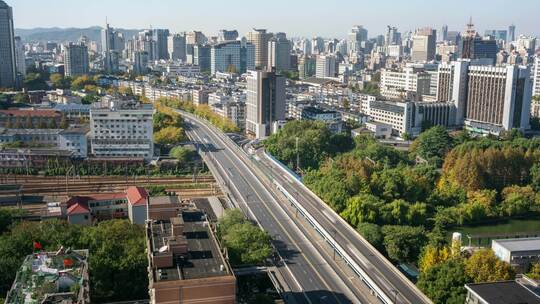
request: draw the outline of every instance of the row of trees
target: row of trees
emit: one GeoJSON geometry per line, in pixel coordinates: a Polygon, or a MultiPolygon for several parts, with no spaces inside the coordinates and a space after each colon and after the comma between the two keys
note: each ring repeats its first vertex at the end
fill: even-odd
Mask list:
{"type": "Polygon", "coordinates": [[[148,276],[146,272],[147,262],[145,251],[145,237],[143,228],[129,223],[127,220],[116,220],[102,222],[95,226],[90,227],[71,225],[64,221],[54,220],[39,222],[14,222],[6,220],[6,209],[0,209],[0,228],[3,233],[0,236],[0,294],[6,295],[25,256],[33,252],[33,241],[39,242],[48,251],[56,251],[60,246],[69,247],[73,249],[90,249],[89,261],[90,289],[92,293],[92,300],[96,302],[105,302],[141,299],[147,298],[148,276]],[[5,222],[9,222],[7,227],[5,222]]]}
{"type": "Polygon", "coordinates": [[[235,133],[239,132],[239,128],[229,119],[221,116],[212,111],[208,105],[195,105],[190,101],[186,101],[173,98],[161,98],[155,103],[158,103],[175,109],[179,109],[196,115],[207,120],[215,126],[221,130],[226,133],[235,133]]]}
{"type": "Polygon", "coordinates": [[[169,108],[165,106],[160,103],[156,103],[155,106],[157,111],[154,115],[153,120],[154,137],[154,141],[159,144],[165,145],[169,145],[176,144],[187,139],[183,127],[183,121],[180,115],[169,108]]]}

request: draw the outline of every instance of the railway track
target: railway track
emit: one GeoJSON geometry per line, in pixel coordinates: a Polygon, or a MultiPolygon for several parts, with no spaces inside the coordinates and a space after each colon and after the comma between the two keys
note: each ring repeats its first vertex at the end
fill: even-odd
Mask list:
{"type": "Polygon", "coordinates": [[[23,186],[22,191],[22,195],[67,195],[87,195],[93,193],[102,193],[123,192],[128,186],[139,186],[143,187],[156,186],[164,186],[167,192],[176,192],[182,195],[188,195],[195,194],[199,192],[210,193],[218,193],[219,189],[213,177],[208,175],[202,175],[195,178],[191,176],[171,177],[137,177],[107,176],[103,177],[99,176],[70,177],[66,180],[65,176],[52,176],[48,177],[38,176],[12,175],[0,175],[0,184],[19,184],[23,186]]]}
{"type": "MultiPolygon", "coordinates": [[[[118,182],[141,182],[156,183],[161,182],[165,183],[176,182],[190,182],[194,179],[192,176],[172,177],[140,177],[142,176],[135,177],[115,176],[108,176],[104,177],[98,176],[83,176],[81,177],[68,177],[67,180],[71,183],[79,182],[90,183],[95,182],[99,183],[118,182]]],[[[63,176],[48,176],[44,177],[40,176],[10,175],[0,175],[0,184],[8,184],[13,183],[22,184],[45,183],[58,183],[60,182],[65,183],[67,177],[63,176]]],[[[196,177],[196,181],[214,181],[213,177],[209,175],[201,175],[196,177]]]]}

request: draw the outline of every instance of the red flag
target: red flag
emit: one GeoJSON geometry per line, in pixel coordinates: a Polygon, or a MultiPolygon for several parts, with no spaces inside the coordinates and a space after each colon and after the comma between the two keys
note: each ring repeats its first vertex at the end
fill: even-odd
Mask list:
{"type": "Polygon", "coordinates": [[[43,248],[41,244],[39,243],[41,242],[34,241],[33,244],[34,249],[37,250],[42,250],[43,248]]]}
{"type": "Polygon", "coordinates": [[[64,262],[64,267],[66,268],[74,266],[73,265],[73,261],[71,259],[67,258],[65,260],[64,258],[63,264],[64,262]]]}

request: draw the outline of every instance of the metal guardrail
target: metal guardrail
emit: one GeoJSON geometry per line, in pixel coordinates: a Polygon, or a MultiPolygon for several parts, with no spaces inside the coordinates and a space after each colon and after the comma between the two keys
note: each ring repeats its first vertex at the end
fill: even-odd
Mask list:
{"type": "Polygon", "coordinates": [[[288,199],[300,213],[310,224],[325,240],[347,264],[362,280],[371,290],[375,292],[377,297],[384,303],[388,304],[392,304],[393,302],[378,286],[369,276],[345,251],[324,228],[320,225],[316,219],[312,217],[309,213],[280,183],[275,180],[273,181],[276,186],[288,199]]]}

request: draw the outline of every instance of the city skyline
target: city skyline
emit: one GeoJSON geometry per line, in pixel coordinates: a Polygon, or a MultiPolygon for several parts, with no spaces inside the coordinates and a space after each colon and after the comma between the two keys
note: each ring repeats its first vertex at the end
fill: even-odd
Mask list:
{"type": "Polygon", "coordinates": [[[174,32],[193,30],[201,30],[207,33],[216,34],[220,28],[236,29],[243,35],[252,28],[266,28],[273,32],[288,32],[292,38],[302,36],[308,37],[315,36],[343,38],[353,25],[360,24],[368,28],[370,38],[384,33],[387,25],[396,26],[402,32],[426,26],[431,26],[438,30],[443,24],[447,24],[450,30],[462,31],[471,16],[480,33],[487,29],[506,29],[511,23],[516,25],[518,34],[540,36],[540,30],[534,16],[534,12],[540,10],[540,2],[533,0],[524,0],[527,10],[504,11],[509,2],[505,0],[490,1],[486,0],[474,1],[458,0],[452,4],[460,9],[442,11],[440,6],[421,0],[403,1],[392,1],[393,4],[362,1],[341,1],[333,14],[329,14],[329,6],[313,5],[304,0],[291,2],[277,0],[270,3],[257,3],[257,10],[245,0],[237,0],[233,5],[211,0],[202,9],[193,4],[178,3],[171,0],[155,1],[132,1],[122,0],[106,3],[102,0],[85,3],[85,15],[68,13],[80,8],[80,3],[76,1],[60,0],[49,1],[50,5],[44,6],[41,1],[33,0],[6,1],[13,8],[15,27],[21,29],[41,27],[75,27],[104,26],[107,19],[110,24],[118,28],[167,28],[174,32]],[[268,13],[280,8],[279,19],[268,13]],[[156,9],[148,10],[148,5],[154,5],[156,9]]]}

